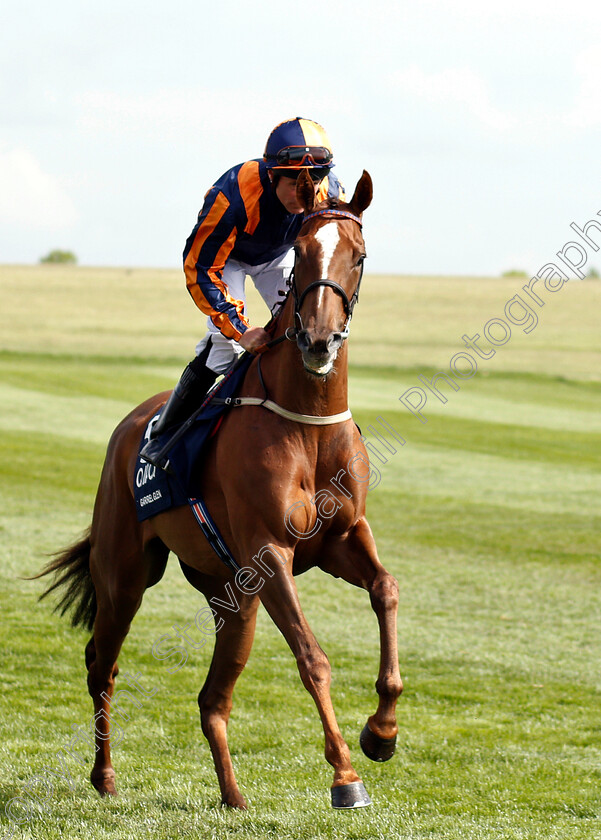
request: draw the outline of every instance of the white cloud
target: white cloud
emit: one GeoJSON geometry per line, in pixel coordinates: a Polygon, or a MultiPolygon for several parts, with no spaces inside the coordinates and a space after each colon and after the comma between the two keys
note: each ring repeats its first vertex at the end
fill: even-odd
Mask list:
{"type": "Polygon", "coordinates": [[[565,123],[581,128],[597,127],[601,126],[601,97],[599,93],[599,80],[601,76],[601,43],[586,49],[575,57],[574,66],[576,75],[579,79],[579,87],[575,96],[574,109],[565,116],[565,123]]]}
{"type": "Polygon", "coordinates": [[[596,25],[599,20],[599,8],[582,0],[526,0],[491,0],[487,3],[482,3],[482,0],[455,0],[451,8],[442,0],[422,0],[422,4],[428,14],[439,14],[450,11],[453,18],[461,20],[482,20],[487,23],[494,22],[507,21],[516,29],[528,22],[534,22],[539,27],[549,21],[555,22],[565,27],[571,24],[580,28],[581,21],[586,21],[588,25],[596,25]]]}
{"type": "Polygon", "coordinates": [[[599,94],[599,80],[601,76],[601,42],[583,50],[573,58],[573,73],[576,85],[571,104],[561,107],[529,103],[528,108],[516,95],[513,109],[503,109],[495,105],[489,87],[483,77],[469,67],[448,67],[438,72],[429,72],[416,65],[412,65],[394,75],[394,83],[400,93],[430,107],[437,120],[444,121],[452,113],[460,119],[470,119],[483,130],[497,134],[506,142],[522,143],[543,141],[549,143],[551,139],[601,127],[601,98],[599,94]]]}
{"type": "Polygon", "coordinates": [[[492,103],[487,87],[482,78],[469,68],[446,68],[439,72],[429,73],[416,65],[413,65],[395,75],[394,79],[401,92],[437,107],[460,107],[464,113],[469,114],[485,128],[500,131],[513,130],[517,121],[511,114],[504,112],[492,103]]]}
{"type": "Polygon", "coordinates": [[[181,26],[183,3],[139,16],[140,0],[126,4],[112,0],[93,7],[71,0],[60,0],[58,12],[62,27],[56,28],[56,7],[41,5],[33,26],[26,4],[8,4],[3,27],[14,34],[0,55],[0,70],[15,83],[0,85],[0,107],[4,116],[0,146],[0,229],[2,260],[29,259],[32,247],[54,247],[57,233],[75,219],[65,238],[82,259],[102,264],[172,264],[209,184],[230,165],[261,154],[269,130],[283,119],[300,113],[324,123],[334,144],[339,173],[350,192],[364,165],[374,177],[377,195],[368,217],[375,232],[370,238],[370,266],[481,271],[483,266],[499,267],[500,237],[512,240],[518,258],[525,246],[544,252],[551,226],[598,208],[601,48],[601,6],[577,0],[458,0],[450,5],[439,0],[395,4],[373,0],[366,15],[362,0],[334,0],[319,7],[322,30],[335,32],[329,49],[321,39],[293,33],[283,39],[266,0],[251,5],[232,0],[216,5],[200,59],[197,39],[207,24],[201,3],[185,9],[186,27],[181,26]],[[425,248],[417,233],[437,225],[437,248],[425,248]],[[475,225],[469,248],[455,245],[471,224],[475,225]],[[415,229],[391,236],[386,222],[400,230],[410,220],[415,229]],[[228,44],[228,61],[223,61],[224,37],[228,44]],[[525,244],[514,241],[526,230],[525,244]],[[263,45],[271,45],[268,62],[263,45]]]}
{"type": "Polygon", "coordinates": [[[61,230],[71,227],[77,220],[78,214],[71,199],[57,178],[43,171],[39,162],[28,150],[20,148],[0,149],[0,221],[5,224],[25,225],[33,229],[48,229],[61,230]]]}
{"type": "Polygon", "coordinates": [[[242,131],[246,134],[257,125],[261,138],[278,122],[310,109],[310,117],[317,111],[317,115],[352,111],[352,105],[342,97],[324,96],[272,95],[266,99],[258,89],[240,87],[233,89],[221,89],[213,92],[202,88],[165,88],[137,95],[119,93],[112,90],[90,90],[77,97],[80,127],[91,133],[114,132],[120,136],[133,134],[147,137],[157,132],[161,139],[171,141],[182,136],[209,137],[213,143],[222,142],[229,132],[234,132],[238,138],[242,131]]]}

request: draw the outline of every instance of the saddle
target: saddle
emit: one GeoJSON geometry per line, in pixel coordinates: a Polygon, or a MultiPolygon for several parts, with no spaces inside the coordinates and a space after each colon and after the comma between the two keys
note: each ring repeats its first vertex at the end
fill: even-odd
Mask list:
{"type": "MultiPolygon", "coordinates": [[[[195,413],[178,427],[168,429],[159,438],[160,444],[169,446],[169,471],[159,469],[141,458],[138,450],[133,483],[137,515],[140,522],[174,507],[189,504],[190,500],[199,497],[200,467],[207,444],[216,433],[223,419],[225,411],[233,405],[233,401],[241,389],[245,375],[254,358],[252,354],[245,352],[232,366],[208,393],[203,403],[195,413]]],[[[149,438],[152,426],[160,416],[160,412],[151,418],[141,439],[139,451],[149,438]]]]}

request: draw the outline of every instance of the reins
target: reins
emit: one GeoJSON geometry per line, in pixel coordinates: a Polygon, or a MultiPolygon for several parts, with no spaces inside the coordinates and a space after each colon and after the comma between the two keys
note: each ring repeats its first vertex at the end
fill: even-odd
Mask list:
{"type": "MultiPolygon", "coordinates": [[[[342,298],[346,319],[341,336],[344,341],[349,337],[349,327],[354,307],[358,300],[364,265],[364,257],[361,261],[361,272],[355,290],[350,299],[341,285],[327,277],[311,282],[299,296],[295,278],[295,266],[293,266],[288,282],[289,291],[294,297],[294,322],[300,324],[300,330],[295,326],[289,327],[279,336],[266,343],[264,347],[268,350],[287,340],[296,342],[300,331],[303,327],[300,310],[308,293],[316,288],[325,286],[333,289],[342,298]]],[[[261,368],[261,354],[257,360],[257,370],[264,397],[246,397],[230,398],[224,402],[232,407],[247,405],[261,406],[287,419],[304,424],[322,426],[340,423],[352,418],[350,409],[334,415],[321,416],[300,414],[286,409],[269,399],[261,368]]],[[[303,224],[316,217],[335,218],[340,217],[350,219],[362,227],[362,222],[359,217],[349,212],[332,208],[325,208],[311,213],[304,217],[303,224]]]]}
{"type": "MultiPolygon", "coordinates": [[[[300,315],[300,309],[308,293],[314,289],[323,286],[331,287],[341,296],[347,318],[342,334],[344,340],[349,336],[349,326],[355,304],[358,302],[359,294],[364,268],[364,257],[361,262],[361,273],[355,290],[349,301],[347,293],[338,283],[327,278],[323,278],[310,283],[299,296],[295,279],[295,265],[291,270],[287,285],[294,298],[295,303],[294,312],[294,322],[298,321],[302,325],[302,319],[300,315]]],[[[361,218],[349,212],[332,208],[326,208],[313,212],[304,217],[303,225],[311,219],[316,217],[335,218],[340,217],[350,219],[355,222],[362,228],[362,222],[361,218]]],[[[296,341],[299,330],[293,326],[287,328],[283,334],[271,340],[265,344],[265,349],[270,349],[285,340],[296,341]]]]}
{"type": "MultiPolygon", "coordinates": [[[[284,418],[291,421],[314,426],[323,426],[337,424],[353,418],[349,409],[337,414],[321,416],[315,415],[307,415],[290,411],[269,399],[261,368],[261,355],[257,356],[257,370],[264,397],[250,397],[222,398],[211,395],[214,389],[218,390],[220,383],[210,390],[200,406],[174,433],[157,457],[162,457],[185,435],[192,424],[211,400],[233,407],[248,405],[263,407],[284,418]]],[[[360,277],[354,292],[350,299],[342,286],[326,277],[310,283],[300,296],[296,287],[293,267],[288,282],[289,291],[294,297],[294,320],[299,322],[302,330],[302,320],[300,314],[300,308],[308,292],[320,286],[327,286],[337,292],[342,298],[346,316],[346,321],[341,336],[344,341],[349,336],[349,326],[353,310],[358,298],[363,271],[362,259],[360,277]]],[[[335,218],[340,217],[347,218],[362,226],[361,219],[352,213],[332,208],[326,208],[309,214],[303,219],[303,224],[315,217],[335,218]]],[[[267,351],[286,340],[297,342],[299,331],[295,326],[290,326],[279,336],[272,339],[264,345],[267,351]]],[[[224,376],[229,375],[243,357],[241,357],[224,376]]],[[[275,325],[277,315],[274,315],[271,323],[275,325]]]]}
{"type": "MultiPolygon", "coordinates": [[[[328,278],[322,278],[314,281],[307,286],[299,296],[295,279],[295,266],[292,270],[289,281],[290,288],[294,297],[295,304],[294,311],[294,322],[300,324],[300,330],[304,330],[300,310],[307,294],[316,288],[325,286],[331,288],[342,298],[346,319],[342,332],[343,341],[348,338],[350,323],[354,307],[358,300],[364,265],[364,257],[361,262],[361,271],[358,283],[353,294],[349,300],[347,293],[340,284],[328,278]]],[[[326,208],[313,212],[304,217],[303,224],[314,218],[321,217],[328,219],[346,218],[356,222],[362,229],[362,220],[353,213],[333,208],[326,208]]],[[[295,330],[297,336],[299,330],[295,330]]]]}

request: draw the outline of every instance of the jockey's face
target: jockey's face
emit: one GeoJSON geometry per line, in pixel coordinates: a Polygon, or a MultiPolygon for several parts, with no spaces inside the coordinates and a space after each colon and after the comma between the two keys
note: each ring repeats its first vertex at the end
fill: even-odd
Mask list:
{"type": "MultiPolygon", "coordinates": [[[[297,175],[291,176],[281,175],[278,180],[275,190],[277,197],[289,214],[298,214],[303,212],[303,208],[298,202],[296,195],[296,187],[297,175]]],[[[319,189],[320,182],[314,182],[314,186],[316,195],[319,189]]],[[[269,176],[273,182],[273,172],[270,169],[269,176]]]]}

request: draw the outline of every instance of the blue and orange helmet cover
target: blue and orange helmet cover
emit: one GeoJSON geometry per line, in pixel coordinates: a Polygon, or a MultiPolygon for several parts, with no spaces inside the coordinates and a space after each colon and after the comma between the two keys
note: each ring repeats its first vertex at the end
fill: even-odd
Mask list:
{"type": "Polygon", "coordinates": [[[272,169],[307,168],[305,169],[319,168],[330,169],[334,166],[331,143],[325,129],[314,121],[300,117],[296,117],[281,123],[274,128],[268,138],[263,156],[268,168],[272,169]],[[302,153],[305,149],[307,153],[307,158],[296,163],[278,160],[288,150],[302,153]],[[320,156],[320,160],[314,159],[312,153],[320,156]],[[329,160],[323,160],[324,154],[327,158],[329,152],[329,160]]]}

